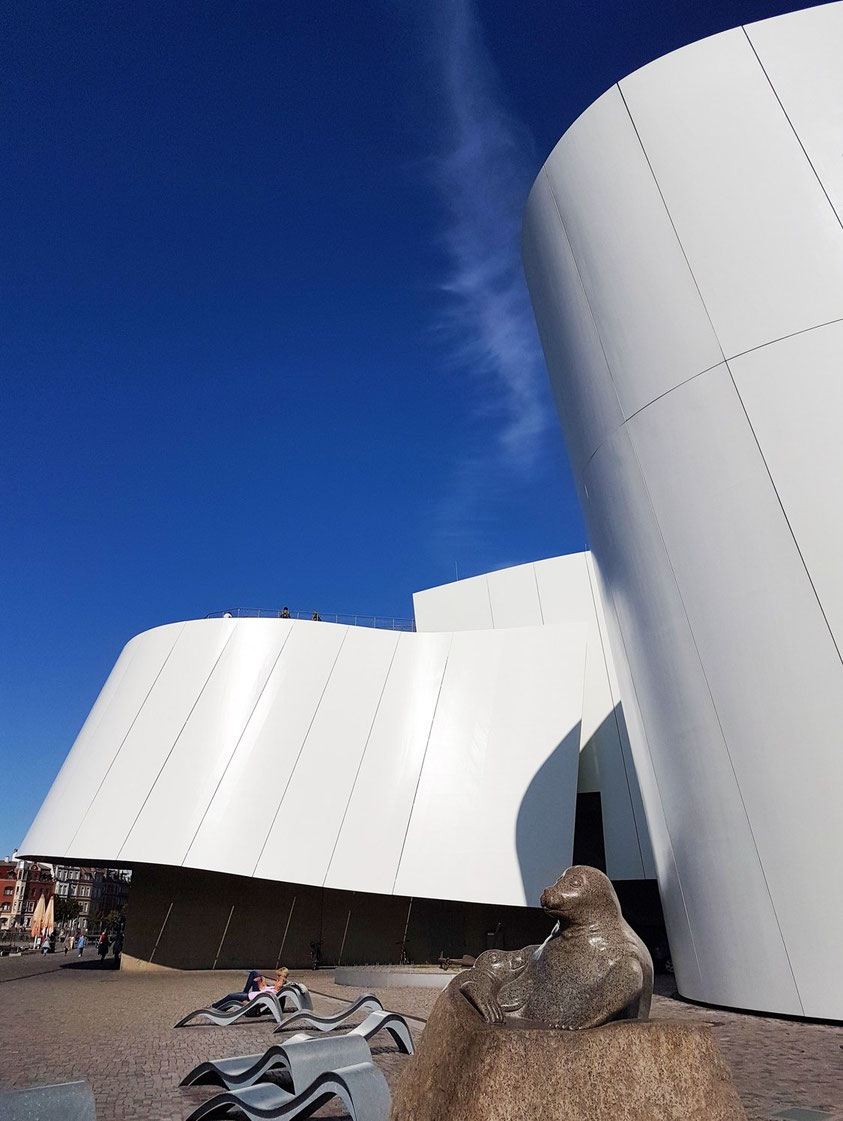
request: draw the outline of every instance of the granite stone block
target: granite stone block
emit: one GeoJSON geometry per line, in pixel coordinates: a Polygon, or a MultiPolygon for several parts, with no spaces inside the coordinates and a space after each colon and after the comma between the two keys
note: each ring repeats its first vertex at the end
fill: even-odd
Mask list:
{"type": "Polygon", "coordinates": [[[579,1031],[551,1029],[520,1020],[501,1025],[484,1022],[455,986],[449,987],[438,999],[415,1056],[408,1062],[394,1090],[391,1121],[746,1121],[729,1069],[707,1025],[699,1023],[627,1020],[579,1031]]]}

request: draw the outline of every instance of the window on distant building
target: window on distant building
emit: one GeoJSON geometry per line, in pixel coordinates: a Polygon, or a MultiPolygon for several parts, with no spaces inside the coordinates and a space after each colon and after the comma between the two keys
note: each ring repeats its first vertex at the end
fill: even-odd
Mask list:
{"type": "Polygon", "coordinates": [[[13,894],[14,889],[11,887],[6,887],[3,892],[4,896],[9,896],[13,894]]]}
{"type": "Polygon", "coordinates": [[[26,900],[24,907],[25,912],[33,912],[35,908],[35,903],[31,900],[26,900]]]}

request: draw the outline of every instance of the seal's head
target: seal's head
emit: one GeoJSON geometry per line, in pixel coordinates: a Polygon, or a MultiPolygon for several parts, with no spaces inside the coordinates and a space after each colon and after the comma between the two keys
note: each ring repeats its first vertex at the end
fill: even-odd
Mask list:
{"type": "Polygon", "coordinates": [[[568,868],[554,884],[543,891],[540,902],[543,909],[561,922],[563,926],[612,917],[620,917],[620,906],[612,884],[604,873],[590,866],[573,866],[568,868]]]}

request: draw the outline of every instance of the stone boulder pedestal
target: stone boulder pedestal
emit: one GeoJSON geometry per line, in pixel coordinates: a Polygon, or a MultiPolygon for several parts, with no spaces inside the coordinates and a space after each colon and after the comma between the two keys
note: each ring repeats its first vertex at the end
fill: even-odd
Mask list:
{"type": "Polygon", "coordinates": [[[437,1001],[415,1056],[408,1062],[393,1093],[391,1121],[747,1121],[726,1064],[707,1025],[680,1022],[622,1021],[583,1031],[554,1030],[527,1024],[490,1025],[484,1022],[453,983],[437,1001]]]}

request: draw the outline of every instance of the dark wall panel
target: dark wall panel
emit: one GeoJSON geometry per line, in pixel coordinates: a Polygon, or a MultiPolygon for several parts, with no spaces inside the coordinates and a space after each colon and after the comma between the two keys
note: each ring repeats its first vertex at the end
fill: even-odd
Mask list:
{"type": "MultiPolygon", "coordinates": [[[[280,964],[299,969],[312,965],[312,943],[320,944],[320,964],[399,964],[405,944],[407,960],[414,963],[436,962],[441,954],[447,957],[475,956],[490,947],[513,949],[543,941],[552,929],[552,920],[539,909],[375,895],[254,879],[204,871],[155,866],[137,866],[133,872],[124,949],[128,955],[163,966],[186,969],[276,968],[280,964]]],[[[616,884],[625,916],[651,947],[664,940],[664,928],[655,883],[634,881],[616,884]]]]}

